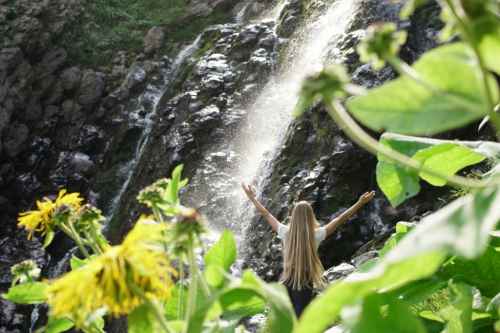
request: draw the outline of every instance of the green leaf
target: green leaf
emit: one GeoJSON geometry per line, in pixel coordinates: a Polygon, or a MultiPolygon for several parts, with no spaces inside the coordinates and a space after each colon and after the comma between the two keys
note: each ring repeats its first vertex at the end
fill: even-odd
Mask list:
{"type": "MultiPolygon", "coordinates": [[[[331,324],[336,320],[340,312],[344,306],[352,304],[365,297],[378,291],[382,291],[394,289],[406,284],[406,283],[430,276],[437,270],[446,257],[444,253],[440,252],[431,252],[413,255],[413,250],[410,254],[406,251],[397,257],[393,256],[390,259],[382,258],[377,265],[367,272],[352,274],[343,280],[333,284],[320,296],[315,299],[306,309],[299,322],[296,333],[321,333],[331,324]]],[[[395,247],[390,253],[397,251],[399,247],[395,247]]]]}
{"type": "Polygon", "coordinates": [[[379,256],[383,256],[398,244],[401,239],[411,230],[415,227],[414,223],[405,222],[401,221],[396,224],[395,231],[391,236],[384,244],[383,248],[379,251],[379,256]]]}
{"type": "Polygon", "coordinates": [[[170,181],[168,182],[166,194],[166,201],[170,203],[171,204],[179,204],[179,200],[178,193],[182,186],[186,184],[187,180],[181,181],[181,175],[183,168],[183,164],[176,166],[172,173],[172,175],[170,181]]]}
{"type": "MultiPolygon", "coordinates": [[[[363,124],[376,131],[388,130],[406,134],[417,134],[430,135],[462,126],[479,119],[488,114],[487,103],[480,79],[479,71],[469,50],[461,43],[455,43],[436,48],[426,53],[412,66],[422,80],[426,82],[426,86],[405,75],[382,86],[368,91],[366,95],[356,97],[347,101],[348,110],[363,124]]],[[[496,83],[492,77],[488,77],[491,86],[498,90],[496,83]]]]}
{"type": "Polygon", "coordinates": [[[128,333],[154,333],[160,331],[156,320],[154,315],[151,311],[150,307],[146,305],[141,305],[132,311],[128,316],[128,333]]]}
{"type": "Polygon", "coordinates": [[[445,332],[450,333],[472,333],[472,288],[466,284],[458,283],[453,283],[449,286],[452,293],[452,300],[449,305],[439,311],[439,316],[446,321],[446,327],[445,332]]]}
{"type": "Polygon", "coordinates": [[[494,230],[500,219],[500,187],[495,188],[487,188],[474,194],[469,194],[456,200],[442,209],[426,217],[378,262],[373,268],[366,272],[357,272],[337,283],[333,284],[305,310],[296,331],[300,333],[319,333],[324,331],[331,323],[335,321],[343,307],[353,303],[377,291],[382,292],[390,291],[405,285],[411,282],[429,277],[435,273],[450,253],[470,258],[479,257],[485,250],[488,243],[490,231],[494,230]]]}
{"type": "Polygon", "coordinates": [[[46,301],[46,294],[45,292],[48,285],[46,283],[38,282],[31,282],[13,286],[8,291],[2,295],[3,298],[12,302],[20,304],[37,304],[42,303],[46,301]]]}
{"type": "MultiPolygon", "coordinates": [[[[419,178],[417,172],[393,162],[380,153],[378,156],[378,162],[376,170],[376,178],[379,186],[390,202],[392,206],[396,207],[407,199],[412,197],[419,193],[420,189],[419,178]]],[[[420,142],[413,140],[403,140],[398,137],[394,138],[392,133],[386,133],[380,138],[380,143],[400,153],[410,157],[420,150],[429,147],[430,143],[420,142]]]]}
{"type": "Polygon", "coordinates": [[[188,289],[184,286],[178,283],[173,288],[171,297],[165,305],[165,315],[168,320],[184,319],[184,318],[187,301],[188,289]]]}
{"type": "Polygon", "coordinates": [[[500,53],[500,25],[498,19],[492,16],[488,16],[474,21],[472,25],[471,30],[474,34],[475,39],[479,49],[488,68],[500,75],[500,57],[498,56],[500,53]]]}
{"type": "Polygon", "coordinates": [[[49,317],[49,319],[47,325],[43,331],[45,333],[57,333],[64,332],[74,327],[74,323],[70,320],[65,318],[57,318],[49,317]]]}
{"type": "Polygon", "coordinates": [[[373,295],[368,297],[364,300],[361,313],[356,323],[350,332],[355,333],[378,333],[382,332],[401,333],[427,333],[422,323],[410,310],[407,305],[394,299],[390,299],[387,305],[384,297],[377,295],[373,295]]]}
{"type": "Polygon", "coordinates": [[[205,274],[208,283],[213,286],[220,286],[221,282],[224,281],[224,272],[227,272],[235,261],[237,256],[237,248],[234,236],[229,230],[224,230],[218,241],[207,251],[204,258],[205,264],[207,268],[205,274]]]}
{"type": "MultiPolygon", "coordinates": [[[[380,143],[400,153],[419,161],[429,168],[449,176],[454,174],[463,167],[477,163],[487,158],[496,161],[500,158],[500,144],[495,142],[481,141],[473,142],[451,141],[400,135],[392,133],[384,133],[380,139],[380,143]]],[[[419,176],[437,186],[444,186],[444,180],[421,172],[420,175],[410,169],[393,162],[383,155],[379,154],[376,174],[378,185],[394,207],[419,193],[420,189],[419,176]]]]}
{"type": "Polygon", "coordinates": [[[390,163],[383,161],[378,161],[376,168],[376,177],[377,183],[382,191],[388,199],[393,207],[398,206],[406,200],[417,195],[420,191],[420,187],[419,178],[416,172],[400,166],[394,163],[390,163]]]}
{"type": "Polygon", "coordinates": [[[447,287],[448,284],[447,281],[436,277],[432,277],[420,280],[412,282],[401,287],[388,293],[391,296],[399,299],[404,301],[409,304],[417,305],[424,301],[437,292],[447,287]]]}
{"type": "Polygon", "coordinates": [[[251,289],[241,288],[235,288],[230,290],[222,295],[219,300],[221,306],[224,312],[224,319],[237,320],[247,316],[251,316],[265,311],[265,302],[258,293],[251,289]]]}
{"type": "MultiPolygon", "coordinates": [[[[471,149],[458,144],[444,143],[420,150],[412,157],[417,161],[421,162],[423,167],[427,168],[445,175],[451,176],[460,170],[468,166],[476,164],[482,161],[486,158],[484,155],[477,153],[471,149]]],[[[418,176],[435,186],[442,186],[446,185],[446,180],[429,174],[421,171],[418,176]]]]}
{"type": "Polygon", "coordinates": [[[45,248],[50,245],[54,238],[55,234],[55,232],[54,231],[49,229],[46,234],[44,238],[43,247],[45,248]]]}
{"type": "Polygon", "coordinates": [[[81,259],[73,255],[70,260],[70,266],[72,270],[75,270],[85,265],[88,261],[88,259],[81,259]]]}
{"type": "Polygon", "coordinates": [[[488,246],[485,252],[479,257],[473,260],[468,260],[460,257],[456,257],[446,263],[440,271],[440,276],[447,278],[452,278],[455,280],[461,281],[474,286],[480,290],[482,295],[489,297],[493,297],[500,292],[500,252],[496,251],[493,247],[488,246]]]}

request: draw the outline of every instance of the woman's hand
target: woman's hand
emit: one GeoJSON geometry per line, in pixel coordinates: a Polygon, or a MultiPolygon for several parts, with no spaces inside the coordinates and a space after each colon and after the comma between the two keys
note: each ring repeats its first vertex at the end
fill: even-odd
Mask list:
{"type": "Polygon", "coordinates": [[[373,199],[375,195],[375,191],[369,191],[371,192],[366,192],[359,197],[358,202],[364,205],[366,204],[373,199]]]}
{"type": "Polygon", "coordinates": [[[251,185],[246,185],[243,181],[241,184],[244,191],[248,198],[252,201],[254,201],[256,198],[255,190],[254,189],[251,185]]]}

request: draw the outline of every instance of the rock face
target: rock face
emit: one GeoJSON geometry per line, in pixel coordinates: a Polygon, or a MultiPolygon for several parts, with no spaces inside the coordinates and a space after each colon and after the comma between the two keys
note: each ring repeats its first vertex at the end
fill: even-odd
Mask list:
{"type": "MultiPolygon", "coordinates": [[[[109,237],[117,242],[131,226],[140,209],[135,200],[136,193],[157,178],[168,176],[173,168],[178,164],[186,162],[185,174],[191,176],[199,169],[207,152],[215,146],[222,143],[229,132],[237,126],[243,118],[241,106],[262,85],[275,62],[278,39],[274,33],[271,24],[261,23],[244,26],[232,24],[218,25],[207,28],[190,50],[191,55],[183,59],[177,59],[174,66],[181,66],[172,70],[173,76],[155,110],[154,121],[148,136],[148,142],[141,151],[133,150],[140,153],[134,155],[136,166],[118,202],[111,203],[117,208],[109,227],[109,237]]],[[[109,203],[112,198],[106,198],[109,203]]]]}
{"type": "MultiPolygon", "coordinates": [[[[228,141],[248,115],[244,110],[279,66],[280,52],[286,52],[287,41],[311,12],[320,12],[333,1],[288,1],[276,22],[245,23],[245,19],[254,17],[276,4],[273,0],[249,1],[221,0],[188,2],[192,17],[233,9],[238,22],[207,27],[195,42],[180,49],[176,59],[160,55],[165,34],[161,28],[152,28],[145,37],[144,54],[133,61],[125,52],[118,52],[109,69],[90,69],[71,62],[66,51],[57,45],[57,37],[83,13],[85,0],[0,0],[0,128],[0,253],[0,292],[10,285],[9,266],[28,258],[34,258],[48,276],[65,271],[72,243],[58,234],[53,245],[44,250],[38,241],[28,242],[25,233],[16,229],[16,217],[19,211],[30,209],[35,199],[54,194],[61,187],[80,192],[92,203],[104,209],[112,218],[106,230],[111,241],[118,242],[129,229],[141,210],[135,199],[138,191],[158,178],[168,176],[176,164],[185,163],[185,175],[193,180],[184,194],[190,196],[190,204],[201,208],[221,206],[233,195],[227,189],[237,180],[230,177],[229,170],[239,158],[228,141]],[[222,179],[216,193],[206,191],[206,179],[222,179]],[[209,194],[196,197],[195,192],[209,194]]],[[[359,194],[376,186],[374,174],[376,159],[352,143],[330,119],[320,105],[313,110],[289,126],[280,150],[267,164],[264,182],[263,201],[278,218],[285,221],[293,202],[302,198],[312,203],[322,224],[356,201],[359,194]]],[[[409,40],[400,54],[411,63],[425,50],[436,45],[435,32],[440,25],[436,3],[431,2],[408,22],[397,22],[398,5],[388,0],[358,0],[359,8],[348,30],[329,50],[326,61],[345,63],[356,82],[369,88],[395,76],[390,67],[375,73],[368,65],[361,65],[354,49],[370,23],[377,21],[394,21],[409,30],[409,40]]],[[[381,194],[355,218],[321,246],[320,253],[326,268],[347,260],[355,251],[375,236],[383,238],[395,221],[409,218],[435,208],[437,191],[425,191],[397,210],[391,208],[381,194]]],[[[246,233],[245,263],[267,279],[276,279],[280,274],[281,246],[261,219],[254,218],[246,233]]],[[[0,300],[0,332],[24,332],[39,324],[32,321],[32,307],[20,307],[0,300]]],[[[329,272],[338,277],[352,268],[345,266],[329,272]]],[[[355,267],[372,255],[367,253],[352,262],[355,267]]]]}

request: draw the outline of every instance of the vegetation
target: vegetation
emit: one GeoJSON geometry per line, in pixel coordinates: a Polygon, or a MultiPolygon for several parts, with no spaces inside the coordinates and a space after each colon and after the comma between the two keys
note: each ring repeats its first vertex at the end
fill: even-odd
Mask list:
{"type": "MultiPolygon", "coordinates": [[[[498,1],[442,0],[441,4],[446,25],[442,36],[447,40],[458,35],[460,40],[429,51],[411,67],[396,56],[405,36],[391,25],[374,26],[359,49],[363,60],[375,63],[377,68],[389,62],[400,74],[399,78],[368,91],[351,83],[342,67],[329,68],[305,82],[302,97],[295,113],[299,115],[318,99],[322,99],[331,116],[355,142],[378,156],[377,182],[394,207],[420,192],[421,179],[434,186],[455,185],[464,193],[444,208],[426,217],[417,225],[399,222],[393,235],[379,252],[379,258],[369,261],[345,279],[334,283],[308,307],[300,319],[296,319],[284,287],[265,283],[248,270],[240,278],[231,277],[229,270],[236,257],[236,244],[233,236],[226,230],[212,248],[205,252],[203,270],[199,269],[195,257],[196,249],[202,247],[203,222],[198,212],[180,205],[178,193],[187,181],[181,179],[181,165],[175,169],[170,179],[163,179],[144,189],[137,199],[151,209],[151,215],[142,217],[120,245],[110,246],[101,234],[103,217],[96,208],[86,205],[77,193],[60,192],[56,199],[37,202],[37,209],[20,215],[18,223],[30,233],[44,236],[46,246],[51,243],[55,230],[61,230],[74,240],[81,252],[71,260],[72,271],[52,281],[39,281],[40,270],[30,261],[13,266],[13,285],[3,298],[24,304],[49,303],[50,315],[45,332],[62,332],[75,326],[85,332],[103,332],[103,316],[128,316],[129,332],[236,332],[243,317],[264,312],[268,314],[264,331],[320,333],[339,320],[348,332],[432,332],[463,333],[500,331],[500,143],[447,141],[407,135],[431,135],[471,123],[487,116],[500,138],[500,116],[494,111],[499,101],[498,83],[494,76],[500,74],[500,26],[498,1]],[[478,178],[456,176],[459,170],[486,160],[492,169],[478,178]],[[377,141],[370,137],[350,116],[373,130],[390,129],[377,141]]],[[[405,17],[424,1],[408,1],[402,13],[405,17]]]]}
{"type": "Polygon", "coordinates": [[[204,18],[199,17],[189,20],[189,24],[185,24],[188,14],[186,0],[97,0],[88,2],[86,6],[86,13],[67,31],[62,35],[60,42],[69,51],[69,59],[77,63],[95,66],[108,65],[117,51],[123,50],[133,53],[140,53],[143,48],[143,40],[146,33],[152,26],[163,26],[167,30],[165,47],[164,51],[168,53],[175,43],[190,41],[209,24],[221,22],[228,18],[228,13],[216,11],[209,16],[204,18]]]}
{"type": "MultiPolygon", "coordinates": [[[[322,332],[340,317],[344,328],[352,332],[500,332],[500,234],[498,228],[500,220],[500,143],[448,141],[406,135],[431,135],[463,126],[487,116],[500,139],[500,116],[494,111],[499,101],[498,83],[495,77],[500,71],[497,53],[500,47],[499,2],[492,1],[442,0],[442,17],[446,24],[441,35],[445,42],[459,35],[459,42],[449,43],[427,52],[411,67],[396,56],[407,35],[391,24],[373,26],[358,50],[362,59],[379,69],[388,63],[400,74],[399,78],[369,91],[350,83],[343,67],[331,67],[305,83],[296,114],[301,115],[318,97],[323,100],[331,117],[342,127],[351,139],[378,157],[377,174],[378,185],[393,205],[397,206],[420,191],[420,178],[434,186],[453,185],[465,194],[444,208],[424,218],[415,228],[401,223],[380,253],[380,258],[367,263],[351,276],[332,285],[307,308],[294,332],[322,332]],[[456,176],[457,171],[488,159],[492,170],[478,179],[456,176]],[[351,115],[364,125],[376,131],[387,130],[400,133],[385,132],[377,142],[352,119],[351,115]]],[[[404,18],[425,1],[409,1],[401,13],[404,18]]]]}

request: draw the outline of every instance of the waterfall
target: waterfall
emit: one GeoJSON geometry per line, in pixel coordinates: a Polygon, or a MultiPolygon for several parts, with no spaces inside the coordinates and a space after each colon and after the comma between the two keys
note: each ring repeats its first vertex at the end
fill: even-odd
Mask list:
{"type": "Polygon", "coordinates": [[[143,94],[138,98],[137,109],[131,111],[131,114],[137,114],[145,111],[145,106],[151,105],[150,110],[145,118],[142,132],[136,146],[133,158],[120,168],[120,173],[124,176],[124,180],[121,186],[111,201],[108,217],[111,221],[120,207],[123,195],[127,190],[132,179],[138,163],[141,159],[145,148],[148,144],[154,123],[154,119],[157,113],[159,103],[163,95],[170,87],[174,83],[179,72],[185,62],[196,50],[200,44],[201,34],[195,40],[180,51],[176,57],[169,70],[162,72],[161,78],[159,84],[152,85],[148,85],[143,94]]]}
{"type": "Polygon", "coordinates": [[[227,142],[214,148],[207,153],[192,180],[186,194],[190,204],[196,205],[207,216],[211,228],[216,232],[228,227],[236,234],[237,238],[241,238],[244,227],[240,221],[244,219],[250,221],[251,217],[246,212],[254,209],[248,210],[247,200],[240,186],[240,181],[251,182],[258,180],[271,166],[265,166],[280,147],[286,130],[292,120],[291,114],[298,98],[302,82],[306,76],[323,69],[327,47],[344,32],[357,6],[356,0],[337,0],[323,14],[305,23],[295,34],[288,47],[279,71],[272,76],[255,99],[244,107],[246,118],[234,134],[230,135],[227,142]]]}

